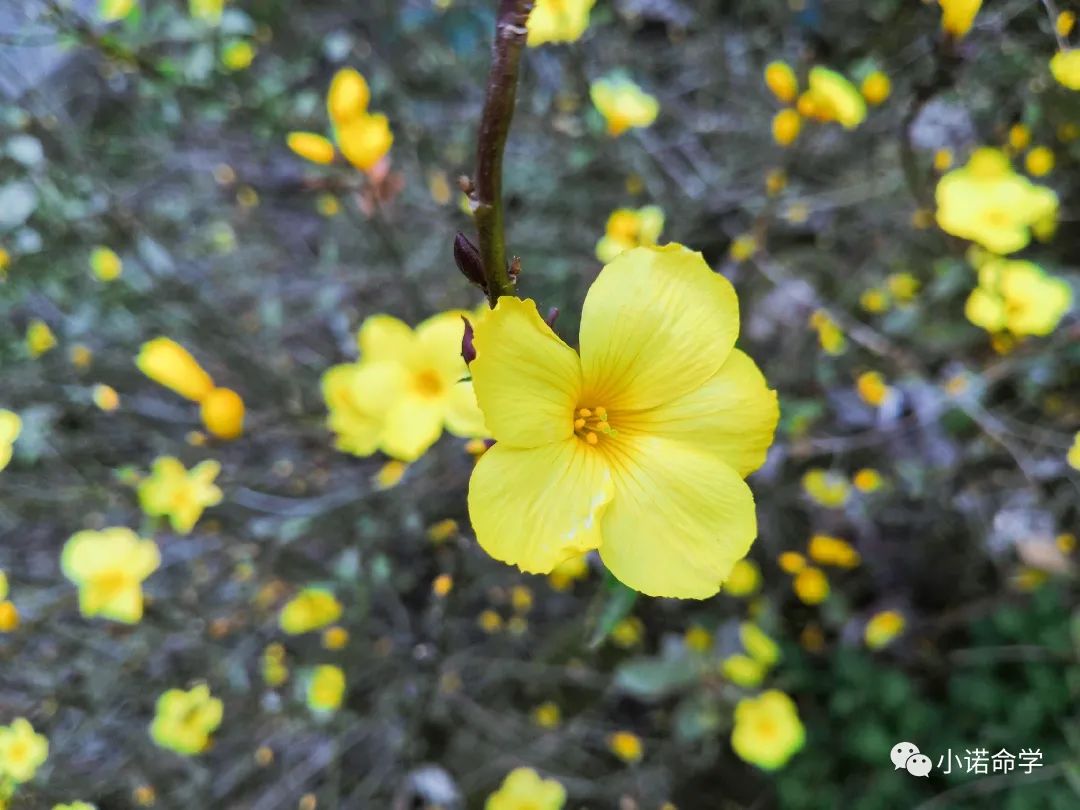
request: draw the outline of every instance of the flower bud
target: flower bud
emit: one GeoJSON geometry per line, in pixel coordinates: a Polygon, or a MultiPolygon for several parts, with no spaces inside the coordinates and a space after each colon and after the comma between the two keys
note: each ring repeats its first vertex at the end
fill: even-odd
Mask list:
{"type": "Polygon", "coordinates": [[[482,260],[477,246],[462,233],[458,232],[455,237],[453,249],[454,258],[458,268],[469,281],[482,289],[486,289],[482,260]]]}

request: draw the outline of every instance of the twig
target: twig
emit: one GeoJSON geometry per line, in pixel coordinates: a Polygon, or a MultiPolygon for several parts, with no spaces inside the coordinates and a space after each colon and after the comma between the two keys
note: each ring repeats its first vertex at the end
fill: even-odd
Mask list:
{"type": "Polygon", "coordinates": [[[533,6],[533,0],[500,0],[497,18],[492,62],[478,138],[477,165],[472,199],[488,299],[493,307],[500,295],[514,295],[514,285],[507,265],[502,200],[502,168],[503,154],[513,115],[520,59],[526,40],[526,23],[533,6]]]}

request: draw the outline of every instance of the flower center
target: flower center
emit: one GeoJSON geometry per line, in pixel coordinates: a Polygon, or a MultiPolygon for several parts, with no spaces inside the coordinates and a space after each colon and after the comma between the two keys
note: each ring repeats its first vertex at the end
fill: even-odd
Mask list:
{"type": "Polygon", "coordinates": [[[102,572],[94,579],[93,586],[98,593],[103,603],[107,603],[118,597],[129,586],[130,578],[123,570],[113,569],[102,572]]]}
{"type": "Polygon", "coordinates": [[[575,412],[574,425],[574,433],[590,445],[598,444],[600,435],[614,436],[618,432],[608,423],[608,414],[605,408],[601,406],[590,408],[580,408],[575,412]]]}
{"type": "Polygon", "coordinates": [[[414,384],[417,391],[423,396],[431,398],[437,397],[443,393],[444,388],[443,381],[436,371],[432,369],[425,369],[416,374],[414,380],[414,384]]]}

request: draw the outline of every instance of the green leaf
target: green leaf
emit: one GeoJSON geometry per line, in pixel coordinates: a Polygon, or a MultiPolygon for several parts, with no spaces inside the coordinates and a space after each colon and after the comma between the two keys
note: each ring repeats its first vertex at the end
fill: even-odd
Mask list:
{"type": "Polygon", "coordinates": [[[605,585],[604,601],[595,623],[588,637],[588,646],[591,650],[599,647],[612,631],[616,625],[630,613],[638,596],[637,592],[624,585],[608,573],[605,585]]]}
{"type": "Polygon", "coordinates": [[[619,666],[615,675],[614,684],[617,689],[642,699],[658,699],[668,696],[685,688],[696,682],[699,676],[699,667],[695,662],[681,656],[663,659],[649,658],[632,659],[619,666]]]}

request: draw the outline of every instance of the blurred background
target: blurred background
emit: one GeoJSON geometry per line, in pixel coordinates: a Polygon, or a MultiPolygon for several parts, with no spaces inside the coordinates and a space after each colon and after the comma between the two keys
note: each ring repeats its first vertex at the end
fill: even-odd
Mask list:
{"type": "Polygon", "coordinates": [[[766,465],[752,477],[761,531],[736,586],[705,602],[632,598],[592,558],[553,577],[526,576],[487,557],[472,539],[464,497],[478,445],[448,433],[411,465],[337,449],[321,384],[328,368],[357,361],[356,331],[366,317],[385,312],[414,326],[435,313],[481,306],[483,296],[454,268],[453,235],[474,230],[456,178],[471,173],[496,5],[486,0],[234,0],[218,13],[213,3],[0,1],[0,405],[20,421],[0,483],[0,726],[25,717],[49,747],[29,780],[8,773],[0,787],[13,809],[79,800],[113,808],[478,808],[519,765],[562,783],[571,808],[1074,808],[1080,805],[1080,619],[1075,552],[1080,481],[1080,319],[1067,310],[1039,335],[973,323],[968,303],[986,252],[935,224],[935,185],[980,147],[993,147],[1060,199],[1056,225],[1015,254],[1075,289],[1080,281],[1080,98],[1046,67],[1070,35],[1052,2],[988,2],[964,37],[943,37],[937,4],[883,0],[598,0],[579,39],[527,49],[505,169],[508,250],[521,258],[521,292],[561,311],[556,330],[572,343],[601,237],[626,235],[613,211],[659,206],[664,227],[652,240],[690,245],[737,286],[742,313],[741,343],[780,394],[781,423],[766,465]],[[78,579],[61,570],[61,551],[74,533],[121,526],[156,542],[161,564],[145,581],[141,622],[80,615],[78,579]],[[285,145],[290,131],[330,134],[325,97],[334,74],[355,67],[395,135],[391,150],[372,170],[307,161],[285,145]],[[161,335],[177,342],[247,406],[242,437],[226,442],[200,421],[200,409],[138,370],[140,346],[161,335]],[[773,136],[780,101],[762,75],[775,59],[791,65],[801,88],[814,65],[840,72],[871,102],[857,127],[805,119],[795,140],[773,136]],[[730,743],[737,703],[771,688],[792,696],[806,742],[770,771],[736,753],[730,743]],[[203,513],[187,533],[139,496],[159,457],[221,464],[203,513]],[[220,701],[221,723],[188,755],[150,735],[166,691],[203,685],[220,701]],[[629,78],[660,102],[655,122],[612,138],[589,84],[613,74],[629,78]],[[976,750],[1040,751],[1031,771],[969,767],[976,750]],[[917,744],[935,766],[925,779],[894,768],[889,749],[902,740],[917,744]],[[778,654],[754,655],[745,622],[775,641],[778,654]]]}

